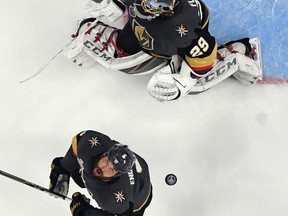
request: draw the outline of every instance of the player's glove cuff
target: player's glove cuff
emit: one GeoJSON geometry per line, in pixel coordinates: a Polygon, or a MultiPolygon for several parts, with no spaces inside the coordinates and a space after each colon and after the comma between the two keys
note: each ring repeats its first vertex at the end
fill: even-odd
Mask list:
{"type": "Polygon", "coordinates": [[[61,163],[63,159],[63,157],[57,157],[52,161],[51,166],[50,179],[49,190],[57,193],[62,194],[66,196],[68,193],[69,185],[70,175],[69,171],[68,171],[61,166],[61,163]]]}

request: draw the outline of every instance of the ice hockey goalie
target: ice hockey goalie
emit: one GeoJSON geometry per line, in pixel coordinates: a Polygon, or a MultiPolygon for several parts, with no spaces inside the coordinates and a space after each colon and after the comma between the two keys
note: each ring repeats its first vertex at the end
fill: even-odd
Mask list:
{"type": "Polygon", "coordinates": [[[203,92],[229,77],[233,76],[242,83],[253,84],[262,77],[260,42],[258,38],[251,39],[245,38],[229,42],[222,46],[218,46],[215,39],[208,30],[210,15],[207,6],[200,0],[160,0],[156,1],[150,0],[105,0],[99,1],[92,0],[88,1],[89,14],[93,17],[82,21],[75,36],[74,42],[65,50],[65,56],[71,62],[81,67],[90,66],[97,62],[108,69],[121,71],[128,74],[137,74],[154,73],[146,88],[151,96],[160,101],[166,101],[175,100],[183,96],[203,92]],[[109,22],[114,22],[124,15],[125,9],[128,14],[128,20],[123,29],[117,29],[98,20],[105,16],[109,22]]]}

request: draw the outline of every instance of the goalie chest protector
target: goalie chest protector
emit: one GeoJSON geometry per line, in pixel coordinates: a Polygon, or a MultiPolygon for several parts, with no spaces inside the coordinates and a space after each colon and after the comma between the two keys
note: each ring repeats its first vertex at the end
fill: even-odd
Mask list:
{"type": "Polygon", "coordinates": [[[141,5],[141,0],[126,0],[129,16],[129,22],[131,25],[135,35],[140,44],[146,52],[166,56],[171,56],[177,53],[177,48],[187,48],[192,42],[192,40],[200,37],[195,32],[195,28],[201,29],[204,23],[209,22],[209,12],[206,6],[201,1],[195,0],[180,0],[174,10],[174,15],[167,17],[163,16],[155,17],[151,14],[145,13],[141,5]]]}

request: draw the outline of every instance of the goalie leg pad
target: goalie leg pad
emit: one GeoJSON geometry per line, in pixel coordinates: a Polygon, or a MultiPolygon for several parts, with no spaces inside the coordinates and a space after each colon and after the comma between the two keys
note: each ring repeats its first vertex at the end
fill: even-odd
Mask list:
{"type": "Polygon", "coordinates": [[[103,66],[108,69],[115,70],[119,70],[125,73],[130,74],[145,74],[154,72],[167,64],[166,60],[156,58],[141,51],[132,55],[127,55],[129,54],[123,52],[121,48],[116,45],[116,41],[119,31],[119,30],[113,27],[108,26],[102,23],[98,23],[85,37],[84,42],[84,49],[87,53],[90,56],[96,61],[103,66]]]}
{"type": "Polygon", "coordinates": [[[77,43],[74,43],[67,47],[64,51],[64,57],[70,62],[78,66],[83,67],[89,67],[95,64],[95,60],[88,55],[83,49],[83,44],[82,40],[78,40],[77,43]]]}
{"type": "Polygon", "coordinates": [[[97,62],[103,66],[108,69],[114,70],[118,70],[125,73],[134,75],[152,73],[165,66],[168,62],[164,59],[160,59],[147,54],[141,51],[132,55],[129,55],[121,50],[116,44],[116,39],[118,35],[118,29],[104,24],[99,21],[95,26],[91,27],[91,23],[95,22],[95,18],[90,18],[82,21],[75,36],[78,38],[66,48],[64,55],[69,61],[82,67],[86,66],[90,66],[97,62]],[[83,31],[86,31],[84,35],[83,31]],[[117,54],[117,57],[114,55],[117,54]]]}
{"type": "Polygon", "coordinates": [[[122,54],[120,49],[117,47],[116,42],[115,43],[118,33],[118,29],[104,24],[100,22],[98,22],[90,31],[85,34],[83,45],[84,43],[84,48],[85,52],[101,65],[109,69],[112,62],[116,58],[114,57],[115,53],[118,53],[118,56],[122,54]]]}
{"type": "MultiPolygon", "coordinates": [[[[117,46],[115,42],[119,32],[117,28],[111,27],[99,22],[95,27],[85,35],[83,44],[85,53],[87,53],[89,60],[92,59],[108,69],[115,70],[119,70],[122,72],[129,74],[145,74],[154,72],[159,69],[163,67],[167,64],[167,60],[163,59],[156,58],[141,51],[132,55],[127,55],[129,54],[123,52],[122,49],[117,46]],[[114,55],[117,54],[117,57],[114,55]]],[[[81,47],[81,43],[79,40],[79,47],[81,47]]]]}
{"type": "Polygon", "coordinates": [[[243,55],[238,54],[237,59],[239,66],[238,71],[232,75],[238,80],[238,81],[242,83],[247,85],[251,85],[257,82],[261,77],[260,69],[255,61],[252,59],[243,55]]]}
{"type": "Polygon", "coordinates": [[[91,57],[84,51],[84,47],[83,45],[85,34],[81,34],[88,29],[91,24],[95,19],[91,20],[92,19],[86,19],[81,22],[79,27],[78,28],[76,35],[71,36],[76,39],[68,46],[65,48],[63,53],[65,58],[70,62],[77,65],[77,66],[84,67],[88,67],[92,66],[95,62],[95,60],[91,57]]]}
{"type": "Polygon", "coordinates": [[[99,1],[93,0],[89,0],[89,1],[87,4],[87,10],[89,14],[93,17],[105,16],[109,22],[114,22],[116,21],[123,16],[125,9],[125,4],[120,0],[103,0],[99,1]]]}
{"type": "Polygon", "coordinates": [[[218,61],[218,62],[212,69],[212,70],[197,80],[196,84],[191,87],[189,94],[197,94],[207,90],[222,81],[229,77],[233,74],[238,71],[239,65],[237,59],[237,55],[242,55],[238,53],[236,53],[228,55],[223,61],[218,61]]]}
{"type": "Polygon", "coordinates": [[[79,66],[90,66],[97,62],[104,66],[104,67],[109,68],[111,63],[114,58],[115,51],[118,55],[122,55],[121,51],[116,45],[115,41],[118,34],[118,29],[111,27],[100,22],[97,22],[93,27],[89,26],[94,22],[95,18],[90,18],[82,21],[78,30],[75,36],[77,37],[65,50],[64,55],[69,61],[78,65],[79,66]],[[84,33],[82,32],[87,31],[84,33]]]}
{"type": "Polygon", "coordinates": [[[239,82],[250,85],[256,83],[258,79],[262,79],[263,72],[262,71],[262,64],[261,53],[260,42],[258,38],[249,39],[245,38],[240,40],[230,42],[223,46],[218,51],[218,55],[221,61],[232,53],[237,53],[237,61],[239,66],[238,70],[233,75],[239,82]]]}

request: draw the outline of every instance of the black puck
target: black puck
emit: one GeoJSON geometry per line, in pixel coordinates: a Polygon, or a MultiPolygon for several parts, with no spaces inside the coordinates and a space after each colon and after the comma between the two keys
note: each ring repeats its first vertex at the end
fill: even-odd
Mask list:
{"type": "Polygon", "coordinates": [[[169,186],[175,185],[177,181],[177,177],[173,174],[168,174],[165,178],[165,180],[166,184],[171,185],[169,186]]]}

